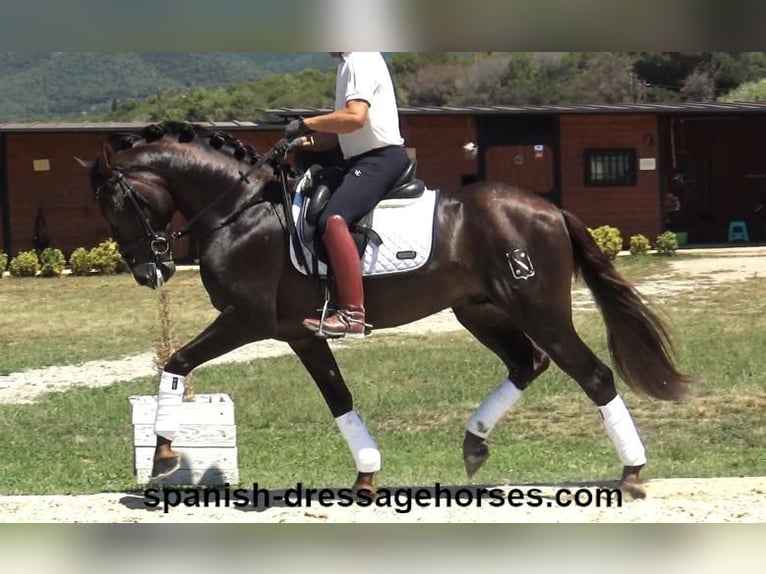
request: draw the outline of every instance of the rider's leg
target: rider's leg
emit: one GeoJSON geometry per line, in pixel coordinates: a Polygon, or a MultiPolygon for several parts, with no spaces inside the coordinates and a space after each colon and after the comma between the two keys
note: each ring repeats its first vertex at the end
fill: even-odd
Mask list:
{"type": "MultiPolygon", "coordinates": [[[[322,238],[335,278],[338,296],[338,312],[327,317],[321,328],[326,336],[335,338],[344,336],[363,337],[365,333],[365,320],[364,297],[360,262],[357,249],[346,222],[340,215],[333,215],[328,220],[322,238]]],[[[312,331],[318,331],[321,323],[318,319],[311,318],[304,321],[304,325],[312,331]]]]}
{"type": "MultiPolygon", "coordinates": [[[[335,277],[338,294],[339,312],[326,318],[321,328],[324,335],[337,338],[349,335],[361,338],[365,333],[364,297],[360,261],[356,246],[349,232],[348,225],[361,219],[383,198],[408,164],[406,150],[398,145],[374,151],[349,161],[348,169],[341,184],[333,193],[319,220],[318,227],[335,277]]],[[[310,317],[303,322],[304,326],[317,333],[320,329],[320,320],[310,317]]]]}

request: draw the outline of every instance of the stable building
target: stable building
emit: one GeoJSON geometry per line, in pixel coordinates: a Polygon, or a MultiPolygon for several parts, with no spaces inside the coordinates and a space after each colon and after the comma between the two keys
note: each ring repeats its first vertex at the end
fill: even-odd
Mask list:
{"type": "MultiPolygon", "coordinates": [[[[619,228],[625,240],[638,232],[652,239],[668,229],[692,245],[766,241],[766,137],[766,103],[708,103],[695,103],[528,106],[400,107],[401,124],[407,147],[418,163],[418,176],[433,188],[452,188],[478,180],[497,180],[532,191],[581,217],[588,226],[612,225],[619,228]]],[[[46,242],[68,254],[78,246],[90,247],[108,237],[108,230],[91,195],[87,175],[72,157],[95,158],[103,141],[115,133],[140,130],[144,123],[38,123],[34,124],[0,124],[0,248],[11,255],[40,245],[41,220],[46,242]]],[[[261,151],[265,151],[281,137],[281,129],[249,122],[202,123],[205,128],[226,131],[261,151]]],[[[286,118],[319,114],[329,109],[270,109],[269,113],[286,118]]],[[[177,258],[193,258],[193,246],[185,242],[176,247],[177,258]]]]}

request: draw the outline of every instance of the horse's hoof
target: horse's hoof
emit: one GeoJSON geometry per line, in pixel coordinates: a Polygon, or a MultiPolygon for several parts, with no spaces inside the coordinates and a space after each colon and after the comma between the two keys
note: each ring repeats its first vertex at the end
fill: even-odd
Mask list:
{"type": "Polygon", "coordinates": [[[647,494],[646,487],[637,479],[626,479],[620,482],[620,486],[621,490],[629,495],[634,499],[645,499],[647,494]]]}
{"type": "Polygon", "coordinates": [[[639,477],[640,470],[644,467],[643,466],[629,467],[624,467],[622,477],[620,483],[620,489],[629,495],[634,499],[645,499],[647,494],[646,488],[642,483],[639,477]]]}
{"type": "Polygon", "coordinates": [[[180,456],[178,455],[168,457],[156,458],[153,461],[153,466],[150,478],[150,481],[162,480],[177,470],[180,466],[180,456]]]}
{"type": "Polygon", "coordinates": [[[490,454],[488,446],[483,439],[469,432],[466,432],[463,445],[463,455],[466,472],[469,479],[481,468],[488,459],[490,454]]]}
{"type": "Polygon", "coordinates": [[[372,482],[373,474],[375,473],[361,473],[360,471],[352,488],[352,492],[355,498],[360,499],[375,499],[377,495],[377,489],[372,482]]]}

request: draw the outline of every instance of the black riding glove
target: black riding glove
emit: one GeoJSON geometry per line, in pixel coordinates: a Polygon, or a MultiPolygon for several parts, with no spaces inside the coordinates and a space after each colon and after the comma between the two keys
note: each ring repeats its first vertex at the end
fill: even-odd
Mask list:
{"type": "Polygon", "coordinates": [[[285,128],[284,133],[284,138],[290,141],[295,140],[295,139],[308,134],[313,131],[305,125],[304,120],[300,118],[290,121],[285,128]]]}

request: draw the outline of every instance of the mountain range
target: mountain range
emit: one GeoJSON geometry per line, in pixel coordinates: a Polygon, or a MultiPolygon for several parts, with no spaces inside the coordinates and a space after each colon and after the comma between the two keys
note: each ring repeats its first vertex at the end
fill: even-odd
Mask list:
{"type": "Polygon", "coordinates": [[[310,68],[326,70],[335,65],[328,53],[211,52],[0,52],[0,122],[14,122],[98,119],[99,115],[109,110],[116,100],[139,98],[166,91],[183,91],[197,86],[211,88],[256,81],[270,74],[288,73],[310,68]]]}

